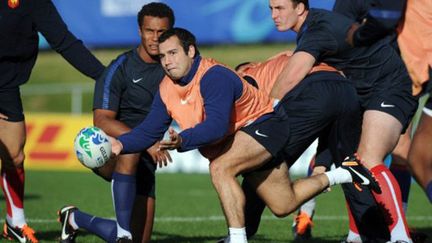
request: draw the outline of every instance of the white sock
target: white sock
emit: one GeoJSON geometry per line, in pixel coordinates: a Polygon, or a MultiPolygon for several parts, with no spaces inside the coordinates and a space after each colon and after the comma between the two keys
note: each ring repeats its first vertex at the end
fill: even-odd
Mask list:
{"type": "Polygon", "coordinates": [[[69,221],[70,226],[75,230],[79,229],[79,227],[76,222],[74,217],[74,213],[72,212],[70,216],[68,221],[69,221]]]}
{"type": "Polygon", "coordinates": [[[12,208],[12,213],[13,217],[12,218],[8,215],[7,214],[6,219],[11,226],[16,227],[22,228],[26,223],[24,212],[25,211],[21,208],[18,208],[11,204],[12,208]]]}
{"type": "Polygon", "coordinates": [[[302,212],[305,212],[310,217],[312,217],[315,207],[316,204],[315,199],[316,198],[313,198],[303,204],[300,208],[301,213],[302,212]]]}
{"type": "Polygon", "coordinates": [[[349,242],[358,243],[362,243],[362,240],[359,234],[354,232],[350,230],[349,229],[348,235],[346,241],[349,242]]]}
{"type": "Polygon", "coordinates": [[[329,186],[331,186],[344,183],[348,183],[352,182],[352,178],[350,173],[346,170],[340,167],[336,168],[336,169],[326,172],[325,173],[329,180],[329,186]]]}
{"type": "Polygon", "coordinates": [[[241,228],[231,228],[230,226],[229,231],[229,242],[232,243],[247,243],[247,240],[246,231],[245,227],[241,228]]]}
{"type": "Polygon", "coordinates": [[[128,239],[132,239],[132,236],[130,232],[124,229],[117,223],[117,238],[127,237],[128,239]]]}

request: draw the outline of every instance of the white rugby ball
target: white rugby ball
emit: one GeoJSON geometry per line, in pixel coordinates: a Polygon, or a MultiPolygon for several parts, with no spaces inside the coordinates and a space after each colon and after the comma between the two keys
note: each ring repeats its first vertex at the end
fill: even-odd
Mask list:
{"type": "Polygon", "coordinates": [[[102,166],[110,159],[111,153],[111,144],[105,132],[99,128],[92,126],[82,129],[77,135],[74,141],[74,146],[75,152],[79,161],[85,166],[91,169],[98,168],[102,166]]]}

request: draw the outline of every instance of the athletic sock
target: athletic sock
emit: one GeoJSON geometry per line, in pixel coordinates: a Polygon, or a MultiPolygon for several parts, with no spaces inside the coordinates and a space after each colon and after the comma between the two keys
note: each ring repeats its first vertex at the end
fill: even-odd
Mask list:
{"type": "Polygon", "coordinates": [[[400,187],[402,200],[403,209],[405,213],[406,214],[408,206],[408,201],[411,183],[411,174],[407,167],[405,166],[399,165],[392,163],[390,167],[390,170],[394,176],[398,183],[400,187]]]}
{"type": "Polygon", "coordinates": [[[12,168],[8,169],[1,167],[1,184],[5,197],[7,209],[7,214],[6,219],[9,224],[15,227],[23,227],[26,223],[23,206],[24,191],[24,187],[25,175],[24,168],[12,168]]]}
{"type": "Polygon", "coordinates": [[[301,206],[299,210],[300,212],[304,212],[305,213],[311,218],[312,218],[316,204],[315,198],[313,198],[309,200],[302,205],[301,206]]]}
{"type": "Polygon", "coordinates": [[[324,174],[328,177],[329,181],[329,186],[332,186],[337,184],[348,183],[352,182],[352,178],[350,173],[346,170],[340,167],[330,171],[325,172],[324,174]]]}
{"type": "Polygon", "coordinates": [[[432,203],[432,181],[430,181],[427,185],[426,189],[426,193],[428,198],[431,203],[432,203]]]}
{"type": "Polygon", "coordinates": [[[116,215],[117,225],[117,238],[126,237],[132,239],[132,236],[130,228],[131,216],[132,211],[136,193],[136,179],[135,175],[130,175],[122,174],[114,172],[112,176],[112,191],[114,207],[116,215]]]}
{"type": "Polygon", "coordinates": [[[373,193],[374,197],[381,208],[387,219],[387,225],[389,229],[391,236],[391,241],[394,242],[398,240],[406,241],[411,242],[409,235],[409,231],[408,226],[406,222],[405,215],[402,207],[401,192],[398,184],[392,173],[390,171],[383,163],[374,167],[370,170],[373,174],[375,178],[378,182],[381,188],[382,192],[381,194],[373,193]]]}
{"type": "Polygon", "coordinates": [[[76,209],[72,214],[69,222],[73,228],[78,227],[87,230],[87,231],[95,234],[100,237],[107,242],[116,242],[117,236],[117,228],[115,220],[110,220],[97,217],[90,215],[76,209]]]}
{"type": "Polygon", "coordinates": [[[241,228],[231,228],[230,226],[229,231],[229,237],[230,243],[247,243],[246,231],[245,227],[241,228]]]}

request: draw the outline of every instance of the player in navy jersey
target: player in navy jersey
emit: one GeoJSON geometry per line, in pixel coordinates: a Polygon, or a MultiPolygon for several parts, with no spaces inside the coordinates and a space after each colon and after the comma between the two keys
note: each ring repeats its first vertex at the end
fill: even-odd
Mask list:
{"type": "MultiPolygon", "coordinates": [[[[431,89],[430,80],[432,62],[429,54],[430,50],[428,46],[430,32],[423,32],[422,28],[429,27],[432,20],[430,13],[431,10],[426,1],[424,5],[420,2],[413,3],[402,0],[393,1],[389,0],[372,0],[364,2],[353,0],[351,4],[346,4],[346,1],[336,1],[334,10],[341,13],[347,12],[349,16],[362,15],[364,20],[358,24],[354,24],[348,34],[347,39],[355,46],[367,45],[374,42],[387,35],[392,35],[396,47],[401,53],[402,58],[406,64],[413,82],[413,94],[419,96],[430,93],[431,89]],[[346,5],[352,5],[352,8],[346,9],[346,5]],[[362,14],[366,11],[366,15],[362,14]]],[[[430,201],[432,202],[432,171],[428,168],[428,164],[432,159],[432,155],[431,150],[423,147],[429,141],[427,132],[428,122],[429,111],[432,101],[427,100],[423,114],[423,121],[418,129],[419,133],[415,132],[416,142],[411,147],[410,134],[401,137],[404,146],[399,146],[402,153],[397,155],[397,157],[402,157],[404,161],[408,158],[413,174],[425,191],[430,201]]],[[[408,200],[409,186],[406,187],[406,193],[404,193],[403,186],[401,185],[403,200],[408,200]]],[[[399,175],[404,176],[400,171],[396,171],[399,175]]]]}
{"type": "MultiPolygon", "coordinates": [[[[347,41],[354,46],[361,46],[370,45],[381,39],[386,38],[401,56],[408,70],[413,83],[413,95],[421,96],[430,92],[430,74],[426,71],[431,68],[432,58],[427,54],[431,50],[424,44],[429,42],[428,34],[423,32],[424,28],[428,28],[432,22],[429,2],[408,2],[404,0],[375,0],[361,1],[357,0],[343,1],[336,0],[333,11],[340,13],[359,22],[354,23],[347,34],[347,41]]],[[[424,145],[429,143],[427,129],[421,128],[428,122],[422,122],[420,128],[415,132],[416,142],[411,144],[412,126],[410,125],[405,133],[401,136],[397,145],[391,155],[390,170],[398,181],[401,191],[403,207],[406,214],[411,183],[411,172],[427,193],[427,182],[432,180],[432,170],[428,169],[431,159],[426,159],[432,155],[429,149],[425,149],[424,145]],[[429,173],[429,179],[424,180],[424,176],[429,173]],[[408,166],[411,165],[411,171],[408,166]]],[[[424,234],[412,231],[411,235],[414,242],[419,241],[424,238],[424,234]]],[[[424,118],[427,114],[427,105],[423,113],[424,118]]],[[[427,197],[432,198],[430,191],[427,197]]]]}
{"type": "Polygon", "coordinates": [[[347,78],[351,80],[356,89],[364,110],[362,133],[356,156],[375,176],[383,190],[383,194],[373,194],[385,215],[392,219],[387,222],[392,241],[401,240],[411,242],[402,206],[399,186],[390,171],[383,164],[384,157],[393,150],[401,133],[408,125],[417,106],[417,99],[411,95],[411,83],[404,65],[397,53],[384,41],[378,41],[371,46],[359,47],[352,47],[346,40],[346,34],[354,21],[342,15],[325,10],[309,9],[309,4],[307,0],[270,0],[270,8],[272,12],[272,18],[278,30],[283,31],[292,30],[297,32],[297,46],[293,57],[279,77],[272,91],[272,95],[278,98],[296,86],[317,62],[325,62],[343,71],[347,78]]]}
{"type": "Polygon", "coordinates": [[[24,213],[24,183],[25,179],[24,166],[24,147],[26,138],[24,113],[20,93],[20,86],[28,81],[38,55],[39,32],[44,36],[52,48],[80,72],[93,79],[97,79],[102,74],[104,67],[68,29],[51,0],[11,0],[9,1],[0,1],[0,136],[1,184],[5,197],[7,213],[3,234],[7,238],[19,241],[38,242],[32,229],[27,225],[24,213]]]}
{"type": "MultiPolygon", "coordinates": [[[[164,74],[158,58],[158,45],[157,40],[161,33],[173,27],[175,21],[172,9],[164,3],[150,3],[143,6],[138,15],[139,32],[141,37],[141,42],[138,47],[122,54],[109,65],[104,74],[96,83],[94,98],[94,124],[102,129],[110,136],[117,137],[127,132],[144,120],[147,115],[164,74]]],[[[156,162],[166,163],[169,158],[165,153],[156,151],[158,147],[154,147],[144,152],[119,156],[115,162],[94,171],[111,181],[113,200],[117,221],[99,218],[95,218],[71,206],[62,208],[59,213],[63,227],[62,242],[72,242],[75,238],[77,229],[82,228],[99,236],[107,242],[127,242],[132,240],[136,242],[150,242],[154,216],[155,204],[155,178],[156,162]]]]}
{"type": "MultiPolygon", "coordinates": [[[[353,209],[349,219],[354,219],[359,222],[359,228],[365,241],[372,240],[383,240],[388,238],[388,232],[381,214],[370,191],[366,188],[359,192],[352,184],[343,184],[342,186],[347,201],[353,209]]],[[[285,51],[274,56],[263,62],[241,64],[235,68],[237,72],[259,89],[269,94],[280,72],[282,72],[293,53],[290,51],[285,51]]],[[[258,229],[260,222],[261,215],[265,207],[264,203],[258,196],[251,186],[244,180],[242,185],[246,198],[245,214],[247,235],[250,237],[254,235],[258,229]]],[[[315,201],[311,199],[301,206],[298,211],[298,215],[295,218],[292,226],[295,240],[306,240],[312,238],[311,229],[313,224],[312,219],[314,213],[315,201]]],[[[337,168],[344,158],[339,158],[335,155],[329,149],[325,149],[327,143],[321,141],[317,147],[318,154],[311,161],[307,176],[320,174],[330,169],[332,163],[334,162],[337,168]]],[[[330,72],[336,73],[338,70],[323,63],[316,64],[308,75],[316,73],[316,77],[319,79],[320,75],[330,72]]]]}
{"type": "MultiPolygon", "coordinates": [[[[350,45],[357,46],[365,46],[370,45],[379,40],[385,39],[399,52],[396,39],[396,28],[404,12],[405,0],[370,0],[364,1],[356,0],[342,1],[336,0],[333,11],[341,14],[355,20],[347,34],[347,40],[350,45]]],[[[405,215],[408,205],[408,201],[411,182],[411,174],[408,167],[408,152],[411,141],[411,124],[403,135],[402,134],[396,147],[388,157],[391,162],[389,168],[392,173],[395,177],[401,190],[402,204],[405,215]]],[[[361,233],[356,225],[361,222],[349,221],[350,228],[347,239],[347,241],[358,239],[361,233]]]]}

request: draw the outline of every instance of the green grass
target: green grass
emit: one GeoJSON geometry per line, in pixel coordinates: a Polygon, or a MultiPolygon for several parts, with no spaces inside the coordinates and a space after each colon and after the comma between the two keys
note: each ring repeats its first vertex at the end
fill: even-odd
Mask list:
{"type": "MultiPolygon", "coordinates": [[[[223,63],[233,67],[241,62],[263,60],[279,52],[288,48],[292,48],[294,46],[287,44],[270,44],[268,45],[228,45],[206,46],[199,49],[203,57],[211,57],[223,63]]],[[[74,83],[79,82],[84,83],[91,80],[77,71],[62,58],[62,56],[53,51],[40,52],[30,79],[30,84],[45,83],[74,83]]],[[[107,65],[120,54],[129,49],[103,49],[101,50],[93,50],[94,55],[105,65],[107,65]]]]}
{"type": "MultiPolygon", "coordinates": [[[[52,51],[47,51],[40,53],[27,86],[38,84],[82,84],[86,85],[93,84],[93,81],[76,70],[70,65],[58,54],[52,51]]],[[[288,48],[292,48],[292,45],[282,44],[270,45],[240,45],[208,46],[200,48],[202,55],[207,57],[211,57],[231,67],[235,67],[238,64],[247,61],[258,61],[263,60],[279,52],[288,48]]],[[[24,96],[23,101],[24,107],[26,112],[32,111],[37,112],[70,112],[71,97],[69,92],[64,94],[48,95],[30,95],[24,96]]],[[[127,49],[110,49],[108,50],[98,50],[92,51],[95,55],[103,64],[107,65],[120,54],[127,49]]],[[[84,112],[91,112],[92,106],[92,91],[84,94],[82,107],[84,112]]]]}
{"type": "MultiPolygon", "coordinates": [[[[213,242],[226,234],[226,228],[219,205],[217,197],[211,185],[208,175],[198,174],[157,174],[157,205],[156,220],[153,237],[154,242],[213,242]]],[[[110,184],[91,173],[80,172],[34,171],[29,170],[27,174],[25,206],[26,204],[26,216],[37,231],[41,242],[55,242],[60,233],[60,225],[55,221],[56,217],[55,213],[61,206],[72,204],[89,213],[104,217],[114,217],[110,195],[110,184]]],[[[347,232],[347,220],[344,200],[340,188],[336,187],[332,192],[323,194],[318,198],[315,225],[313,229],[314,242],[334,242],[342,238],[347,232]]],[[[432,240],[432,207],[416,183],[412,185],[408,213],[409,224],[420,231],[428,234],[432,240]]],[[[249,242],[285,242],[293,240],[290,228],[292,216],[282,219],[276,219],[266,211],[259,232],[255,239],[249,242]]],[[[104,242],[95,236],[84,233],[77,238],[77,242],[104,242]]],[[[0,206],[4,213],[4,201],[0,206]]]]}

